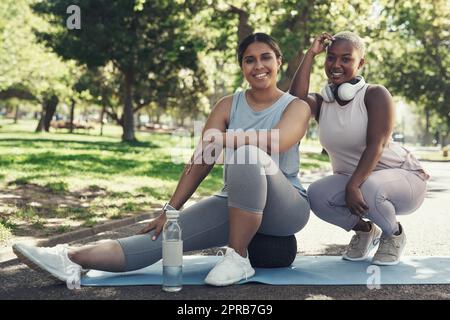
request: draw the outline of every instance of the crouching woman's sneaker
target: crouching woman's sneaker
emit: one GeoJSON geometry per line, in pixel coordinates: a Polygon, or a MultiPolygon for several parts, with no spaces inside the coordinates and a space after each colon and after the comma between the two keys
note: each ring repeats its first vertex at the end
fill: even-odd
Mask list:
{"type": "Polygon", "coordinates": [[[352,237],[351,241],[343,255],[343,259],[353,261],[358,261],[365,260],[373,249],[375,248],[377,244],[375,240],[379,238],[382,232],[373,222],[369,222],[371,227],[370,231],[366,232],[356,231],[356,234],[352,237]]]}
{"type": "Polygon", "coordinates": [[[14,252],[21,262],[33,269],[39,271],[43,271],[55,278],[67,283],[68,287],[71,289],[80,287],[80,279],[82,267],[69,259],[68,254],[68,245],[58,245],[54,247],[39,247],[23,244],[14,244],[12,248],[14,252]]]}
{"type": "Polygon", "coordinates": [[[210,271],[205,279],[205,283],[210,285],[217,286],[225,286],[233,284],[238,282],[244,279],[247,279],[253,276],[255,272],[251,265],[248,256],[248,252],[246,258],[242,257],[231,248],[227,248],[226,254],[224,256],[221,261],[219,261],[211,271],[210,271]]]}
{"type": "Polygon", "coordinates": [[[403,250],[406,244],[406,236],[404,231],[401,225],[399,224],[400,235],[381,236],[380,241],[379,247],[373,258],[372,263],[378,265],[395,265],[399,263],[403,250]]]}

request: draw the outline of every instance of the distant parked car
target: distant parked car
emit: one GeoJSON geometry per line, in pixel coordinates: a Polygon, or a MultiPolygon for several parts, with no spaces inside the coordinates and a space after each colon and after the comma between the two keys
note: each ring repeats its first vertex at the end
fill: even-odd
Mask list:
{"type": "Polygon", "coordinates": [[[393,133],[392,137],[395,142],[399,142],[403,143],[405,142],[405,138],[403,134],[401,133],[393,133]]]}

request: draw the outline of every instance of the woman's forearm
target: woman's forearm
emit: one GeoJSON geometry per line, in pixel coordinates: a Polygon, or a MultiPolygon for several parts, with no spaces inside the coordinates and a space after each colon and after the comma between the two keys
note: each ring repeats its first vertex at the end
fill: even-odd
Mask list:
{"type": "Polygon", "coordinates": [[[187,165],[183,171],[175,191],[169,202],[173,207],[177,209],[181,208],[184,204],[192,195],[200,184],[209,173],[213,167],[215,162],[220,155],[220,151],[224,146],[230,148],[237,148],[244,145],[256,145],[269,153],[271,149],[274,145],[278,145],[278,137],[277,130],[264,130],[240,132],[215,133],[205,139],[206,141],[199,143],[193,156],[190,164],[187,165]]]}
{"type": "Polygon", "coordinates": [[[175,191],[172,196],[169,202],[171,206],[177,209],[180,209],[192,195],[196,190],[200,184],[213,168],[214,164],[209,165],[205,164],[188,164],[185,168],[182,173],[175,191]]]}
{"type": "Polygon", "coordinates": [[[375,144],[366,147],[366,148],[362,154],[357,167],[351,177],[347,184],[347,188],[359,188],[372,172],[376,166],[380,158],[383,151],[383,144],[375,144]]]}
{"type": "Polygon", "coordinates": [[[305,54],[294,76],[290,89],[290,93],[295,96],[299,97],[300,99],[304,99],[308,96],[309,90],[310,77],[313,63],[315,55],[309,49],[305,54]]]}
{"type": "Polygon", "coordinates": [[[272,148],[278,152],[279,146],[279,130],[275,129],[269,130],[258,130],[242,132],[228,132],[223,134],[223,137],[226,147],[233,148],[235,149],[245,145],[252,145],[256,146],[270,154],[272,150],[272,148]]]}

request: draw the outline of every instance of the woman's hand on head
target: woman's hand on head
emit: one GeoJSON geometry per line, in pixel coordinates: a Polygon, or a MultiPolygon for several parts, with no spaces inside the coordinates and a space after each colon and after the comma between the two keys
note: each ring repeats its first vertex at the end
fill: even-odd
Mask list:
{"type": "Polygon", "coordinates": [[[347,206],[353,215],[363,216],[369,209],[369,208],[364,199],[361,191],[359,187],[346,186],[345,200],[347,206]]]}
{"type": "Polygon", "coordinates": [[[312,54],[317,55],[324,51],[329,44],[330,42],[334,40],[333,36],[328,33],[322,33],[322,34],[316,37],[313,42],[309,50],[312,54]]]}
{"type": "Polygon", "coordinates": [[[165,223],[167,219],[165,212],[162,210],[160,210],[156,212],[156,214],[160,214],[156,218],[149,222],[147,226],[140,230],[137,234],[144,234],[154,229],[155,229],[154,233],[152,237],[152,240],[156,240],[162,230],[165,223]]]}

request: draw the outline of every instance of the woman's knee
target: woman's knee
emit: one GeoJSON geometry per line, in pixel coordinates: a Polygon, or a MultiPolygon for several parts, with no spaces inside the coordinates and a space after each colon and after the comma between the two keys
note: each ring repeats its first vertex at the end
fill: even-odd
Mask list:
{"type": "Polygon", "coordinates": [[[325,192],[324,187],[320,180],[313,183],[309,186],[307,190],[307,194],[309,202],[310,207],[313,212],[317,214],[318,209],[323,206],[324,198],[324,196],[323,198],[325,192]]]}
{"type": "Polygon", "coordinates": [[[296,232],[298,232],[304,228],[309,220],[310,216],[310,213],[311,209],[309,204],[304,204],[306,205],[301,208],[301,212],[299,216],[298,217],[296,232]]]}
{"type": "Polygon", "coordinates": [[[235,155],[235,159],[234,164],[263,164],[271,159],[265,150],[263,150],[256,146],[252,145],[244,145],[239,147],[234,151],[235,155]]]}
{"type": "Polygon", "coordinates": [[[229,175],[238,179],[243,180],[239,178],[243,176],[247,177],[253,176],[257,179],[261,179],[262,176],[274,175],[279,172],[279,167],[277,162],[263,150],[254,145],[245,145],[236,149],[234,154],[233,161],[227,168],[229,175]]]}
{"type": "Polygon", "coordinates": [[[308,189],[307,192],[308,197],[310,206],[315,215],[323,220],[327,221],[332,220],[331,214],[336,214],[337,210],[333,210],[336,208],[345,206],[345,193],[335,186],[331,185],[327,180],[321,179],[311,184],[308,189]]]}
{"type": "Polygon", "coordinates": [[[256,181],[260,179],[264,172],[263,162],[261,160],[262,157],[264,157],[264,151],[260,150],[258,147],[250,145],[246,145],[238,148],[235,151],[234,159],[232,163],[228,165],[227,170],[227,183],[232,186],[236,181],[239,186],[243,183],[252,181],[256,181]]]}

